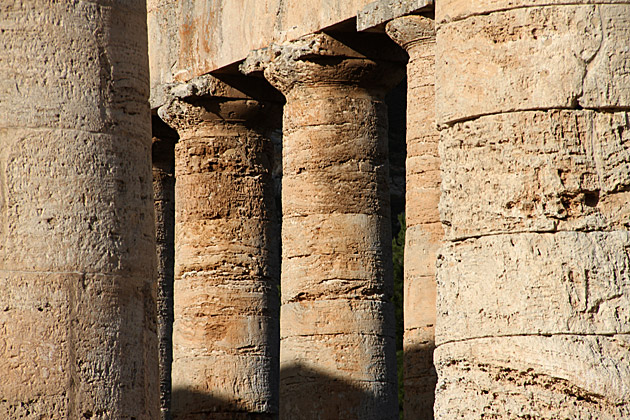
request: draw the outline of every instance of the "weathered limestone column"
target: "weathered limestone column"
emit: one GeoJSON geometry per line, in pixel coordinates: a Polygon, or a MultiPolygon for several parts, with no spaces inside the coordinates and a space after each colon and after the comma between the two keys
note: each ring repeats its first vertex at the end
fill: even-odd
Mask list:
{"type": "Polygon", "coordinates": [[[279,341],[277,275],[279,263],[276,248],[278,237],[272,226],[274,206],[271,173],[272,145],[263,132],[275,108],[254,100],[218,80],[207,77],[202,91],[174,101],[159,111],[163,119],[178,130],[180,138],[175,150],[176,239],[172,387],[172,411],[174,419],[263,419],[277,417],[279,341]]]}
{"type": "Polygon", "coordinates": [[[554,419],[611,419],[630,418],[630,186],[630,2],[573,1],[543,6],[532,0],[469,2],[450,0],[437,2],[437,116],[441,131],[442,180],[441,215],[448,241],[439,259],[436,367],[439,375],[435,412],[438,419],[521,418],[554,419]]]}
{"type": "Polygon", "coordinates": [[[2,2],[0,12],[0,208],[0,418],[99,419],[156,419],[159,413],[155,294],[155,243],[151,177],[151,148],[145,1],[107,2],[103,1],[59,2],[33,0],[25,2],[2,2]]]}
{"type": "Polygon", "coordinates": [[[405,16],[390,21],[386,27],[387,34],[409,53],[409,61],[407,68],[407,149],[406,172],[406,230],[404,288],[404,416],[408,419],[433,419],[434,394],[437,378],[433,362],[433,353],[435,345],[436,289],[436,257],[444,235],[439,216],[438,205],[440,194],[440,160],[438,152],[439,135],[435,122],[435,23],[433,19],[420,16],[405,16]]]}
{"type": "Polygon", "coordinates": [[[317,34],[273,48],[271,62],[265,64],[265,77],[285,95],[283,134],[282,225],[282,273],[280,415],[281,419],[396,419],[397,412],[394,310],[390,299],[392,292],[390,211],[389,207],[386,108],[383,99],[386,90],[401,79],[403,65],[396,63],[379,63],[364,57],[327,35],[317,34]]]}
{"type": "Polygon", "coordinates": [[[160,400],[161,420],[170,420],[172,348],[172,328],[174,319],[173,310],[173,294],[175,251],[174,243],[175,233],[175,161],[174,150],[178,137],[176,132],[165,124],[157,115],[152,117],[152,146],[153,186],[156,224],[157,266],[158,279],[157,284],[157,317],[159,348],[160,400]]]}

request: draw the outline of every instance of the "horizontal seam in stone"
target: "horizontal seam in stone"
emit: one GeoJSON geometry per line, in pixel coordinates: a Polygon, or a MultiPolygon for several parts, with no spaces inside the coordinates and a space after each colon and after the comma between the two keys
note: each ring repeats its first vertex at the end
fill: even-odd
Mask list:
{"type": "Polygon", "coordinates": [[[537,107],[531,108],[527,108],[494,112],[482,113],[443,122],[437,123],[438,131],[443,131],[456,125],[461,123],[470,122],[486,117],[507,114],[513,114],[535,112],[571,111],[592,111],[605,113],[630,111],[630,106],[626,107],[611,107],[613,106],[605,107],[585,107],[577,108],[566,106],[568,107],[557,107],[541,108],[537,107]]]}
{"type": "Polygon", "coordinates": [[[436,342],[436,347],[448,344],[460,343],[491,338],[501,338],[524,337],[543,337],[548,338],[561,336],[574,337],[605,337],[626,336],[630,337],[630,332],[608,333],[582,333],[560,332],[556,332],[552,333],[542,333],[516,334],[494,335],[490,335],[451,340],[436,342]]]}
{"type": "MultiPolygon", "coordinates": [[[[426,326],[422,327],[415,327],[405,328],[404,331],[406,332],[410,331],[408,332],[420,330],[424,331],[427,328],[433,328],[435,327],[435,323],[431,324],[427,324],[426,326]]],[[[432,275],[431,277],[433,277],[432,275]]]]}
{"type": "MultiPolygon", "coordinates": [[[[325,382],[336,382],[340,380],[350,383],[379,383],[392,385],[397,387],[397,382],[388,381],[384,380],[376,380],[354,379],[342,376],[340,377],[331,377],[326,379],[325,382]]],[[[280,379],[280,382],[286,381],[290,381],[296,377],[305,378],[304,383],[309,383],[308,378],[315,376],[320,372],[315,371],[312,375],[307,374],[297,375],[285,376],[280,379]]],[[[292,362],[285,364],[289,368],[293,368],[293,363],[292,362]]],[[[306,369],[312,368],[309,366],[305,366],[306,369]]],[[[281,362],[281,371],[284,366],[283,366],[281,362]]]]}
{"type": "Polygon", "coordinates": [[[367,213],[347,212],[331,211],[333,212],[322,213],[300,214],[283,214],[283,219],[285,218],[289,219],[296,218],[301,218],[317,216],[321,217],[338,216],[359,216],[376,217],[383,218],[387,217],[378,213],[367,213]]]}
{"type": "MultiPolygon", "coordinates": [[[[249,420],[253,419],[260,420],[272,420],[278,418],[278,410],[275,409],[263,412],[262,411],[242,410],[225,411],[225,410],[215,412],[213,408],[205,410],[194,410],[186,411],[187,415],[196,416],[204,416],[201,418],[224,418],[229,415],[231,419],[240,420],[249,420]],[[206,417],[210,415],[211,417],[206,417]]],[[[260,404],[268,404],[267,402],[260,400],[260,404]]],[[[162,413],[168,410],[165,408],[161,408],[162,413]]]]}
{"type": "Polygon", "coordinates": [[[487,237],[505,236],[519,234],[548,234],[571,233],[605,233],[628,232],[627,230],[621,229],[610,229],[612,230],[601,229],[568,230],[567,230],[557,229],[553,230],[533,230],[505,231],[485,234],[477,235],[464,236],[453,238],[446,238],[444,242],[457,243],[472,239],[479,239],[487,237]]]}
{"type": "Polygon", "coordinates": [[[269,354],[261,354],[233,353],[235,354],[221,352],[217,350],[212,350],[215,352],[212,354],[201,354],[192,356],[178,357],[174,358],[174,364],[177,364],[183,362],[198,361],[205,358],[223,358],[227,357],[232,358],[243,358],[241,359],[255,358],[272,359],[276,357],[276,356],[269,354]]]}
{"type": "MultiPolygon", "coordinates": [[[[286,176],[297,176],[303,174],[334,174],[332,175],[338,174],[339,168],[337,167],[351,163],[356,164],[368,164],[373,166],[374,172],[387,166],[386,162],[379,163],[374,161],[377,159],[370,159],[360,158],[362,159],[348,158],[350,159],[336,160],[327,160],[322,162],[322,166],[314,166],[310,168],[304,168],[301,170],[291,170],[285,169],[282,174],[286,176]]],[[[344,173],[368,173],[360,170],[355,170],[353,171],[344,171],[344,173]]]]}
{"type": "Polygon", "coordinates": [[[346,296],[342,295],[336,298],[331,298],[321,299],[314,295],[312,298],[293,298],[285,301],[280,304],[282,305],[288,305],[305,302],[308,303],[331,302],[337,301],[358,302],[379,302],[383,304],[392,304],[391,300],[386,300],[381,297],[385,294],[383,293],[375,293],[367,295],[348,295],[346,296]]]}
{"type": "Polygon", "coordinates": [[[134,134],[132,133],[115,132],[105,131],[96,131],[72,128],[58,127],[41,127],[19,126],[8,126],[6,127],[0,127],[0,129],[23,131],[33,130],[34,131],[60,131],[77,132],[89,134],[103,135],[117,137],[122,137],[124,136],[126,140],[133,141],[142,145],[150,146],[149,140],[150,138],[147,134],[146,138],[146,142],[139,139],[140,136],[133,135],[131,139],[126,138],[128,134],[134,134]]]}
{"type": "Polygon", "coordinates": [[[323,337],[346,336],[361,336],[382,337],[395,339],[395,335],[374,333],[368,332],[338,332],[336,333],[321,333],[303,334],[299,334],[287,335],[281,336],[281,340],[290,338],[299,337],[323,337]]]}
{"type": "Polygon", "coordinates": [[[409,229],[415,227],[423,227],[441,224],[441,220],[437,219],[436,220],[424,221],[410,223],[407,225],[407,229],[409,229]]]}
{"type": "MultiPolygon", "coordinates": [[[[25,274],[31,274],[54,275],[56,274],[61,275],[96,275],[110,277],[129,277],[128,273],[114,274],[110,273],[92,272],[66,271],[52,271],[30,270],[14,270],[0,269],[0,273],[25,274]]],[[[146,275],[136,274],[138,275],[131,275],[131,277],[146,277],[146,275]]]]}
{"type": "MultiPolygon", "coordinates": [[[[363,251],[355,252],[351,253],[338,251],[318,252],[313,252],[306,254],[300,254],[288,256],[286,255],[282,256],[283,259],[289,260],[305,258],[310,257],[314,257],[337,256],[341,255],[345,257],[355,256],[360,257],[364,256],[368,256],[372,257],[384,254],[382,250],[369,250],[367,251],[363,251]]],[[[366,279],[352,278],[350,279],[327,279],[328,281],[332,280],[351,281],[365,280],[366,279]]]]}
{"type": "Polygon", "coordinates": [[[291,126],[287,127],[286,135],[296,134],[295,133],[305,128],[313,128],[336,127],[341,127],[354,126],[358,127],[362,129],[366,126],[361,123],[358,119],[357,121],[348,122],[332,123],[314,123],[296,124],[293,120],[291,126]]]}
{"type": "Polygon", "coordinates": [[[588,6],[611,5],[622,5],[626,4],[630,5],[630,1],[621,3],[613,0],[608,1],[604,0],[600,0],[600,2],[596,3],[573,2],[571,3],[550,3],[531,5],[514,6],[512,7],[496,9],[484,12],[476,12],[462,17],[454,18],[446,22],[437,22],[436,25],[437,26],[436,31],[441,27],[449,24],[463,21],[474,17],[483,16],[487,16],[496,13],[501,13],[514,10],[529,9],[553,7],[574,6],[588,6]]]}

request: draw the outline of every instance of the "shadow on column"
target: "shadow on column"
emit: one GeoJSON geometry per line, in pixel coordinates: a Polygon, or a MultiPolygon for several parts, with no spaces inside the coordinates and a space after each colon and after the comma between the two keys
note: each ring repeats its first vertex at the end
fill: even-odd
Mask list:
{"type": "Polygon", "coordinates": [[[274,420],[278,419],[277,414],[269,413],[256,413],[239,411],[239,401],[232,400],[209,393],[205,393],[188,390],[175,389],[172,391],[173,411],[173,420],[274,420]],[[197,410],[189,408],[191,407],[213,407],[213,411],[201,409],[197,410]],[[178,414],[178,411],[184,412],[186,414],[178,414]],[[177,409],[178,405],[182,410],[177,409]]]}
{"type": "Polygon", "coordinates": [[[412,346],[407,345],[404,350],[404,387],[405,391],[404,402],[404,419],[425,420],[431,420],[434,418],[433,409],[435,398],[435,390],[437,382],[437,376],[433,360],[433,353],[435,349],[434,343],[419,343],[412,346]]]}
{"type": "Polygon", "coordinates": [[[391,400],[389,395],[381,395],[373,388],[374,382],[347,381],[300,364],[281,368],[281,381],[283,388],[280,393],[280,419],[285,420],[294,419],[311,420],[356,420],[394,420],[398,418],[397,406],[393,404],[389,412],[384,412],[384,401],[391,400]],[[291,380],[295,378],[295,383],[291,380]],[[364,388],[360,384],[365,384],[364,388]]]}
{"type": "Polygon", "coordinates": [[[238,413],[239,401],[226,399],[213,394],[177,389],[173,390],[172,398],[174,403],[174,420],[199,420],[203,419],[222,420],[274,420],[279,418],[283,420],[395,420],[399,417],[397,411],[389,415],[383,415],[383,396],[374,393],[368,388],[373,384],[367,383],[364,389],[357,386],[357,382],[351,382],[298,364],[281,370],[281,381],[290,386],[290,392],[280,393],[280,414],[249,413],[245,412],[238,413]],[[213,411],[202,410],[183,416],[176,415],[177,405],[186,406],[213,407],[213,411]],[[295,384],[291,385],[291,378],[300,378],[295,384]]]}
{"type": "Polygon", "coordinates": [[[160,398],[161,420],[170,420],[172,345],[173,311],[173,289],[175,252],[174,248],[175,224],[175,203],[174,148],[178,138],[177,132],[164,123],[157,115],[152,115],[152,154],[154,198],[156,229],[156,238],[158,265],[157,310],[157,317],[159,348],[160,382],[160,398]]]}

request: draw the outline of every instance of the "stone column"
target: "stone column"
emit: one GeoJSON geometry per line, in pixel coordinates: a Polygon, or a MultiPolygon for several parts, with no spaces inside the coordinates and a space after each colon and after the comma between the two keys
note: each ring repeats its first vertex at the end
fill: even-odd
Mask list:
{"type": "Polygon", "coordinates": [[[262,133],[274,108],[254,100],[216,79],[208,77],[203,92],[173,102],[159,111],[165,121],[177,129],[180,137],[175,149],[176,194],[175,279],[172,386],[172,410],[174,419],[265,419],[277,416],[279,340],[277,274],[279,263],[276,247],[278,235],[272,228],[274,204],[271,168],[273,151],[271,143],[262,133]]]}
{"type": "Polygon", "coordinates": [[[435,122],[435,23],[433,19],[420,16],[404,16],[389,22],[386,27],[387,34],[409,53],[409,61],[407,68],[407,149],[406,172],[406,234],[404,274],[404,415],[406,419],[433,419],[434,392],[437,379],[433,361],[433,352],[435,347],[436,287],[435,281],[437,252],[442,243],[444,233],[440,220],[438,205],[440,194],[440,160],[438,152],[439,135],[435,122]]]}
{"type": "Polygon", "coordinates": [[[157,288],[157,318],[159,347],[160,385],[160,398],[161,420],[170,420],[172,348],[173,304],[173,293],[175,250],[174,244],[175,232],[175,163],[174,150],[178,137],[176,132],[165,124],[158,116],[154,115],[152,121],[152,148],[153,182],[156,228],[157,255],[158,259],[157,270],[158,275],[157,288]]]}
{"type": "Polygon", "coordinates": [[[351,419],[396,419],[397,410],[394,310],[392,305],[391,240],[388,176],[386,107],[383,100],[385,91],[401,79],[403,66],[396,63],[379,63],[364,57],[327,35],[317,34],[273,49],[271,62],[265,64],[265,77],[286,96],[283,127],[282,232],[282,271],[280,415],[282,419],[309,419],[328,418],[351,419]]]}
{"type": "Polygon", "coordinates": [[[439,260],[436,368],[439,376],[435,412],[438,419],[521,418],[630,419],[630,232],[630,48],[630,3],[582,1],[540,6],[534,0],[470,2],[448,0],[437,3],[437,117],[441,132],[442,180],[441,215],[448,241],[439,260]]]}
{"type": "Polygon", "coordinates": [[[155,292],[155,241],[151,178],[151,148],[145,1],[135,0],[123,2],[56,2],[33,0],[25,2],[3,2],[0,11],[0,226],[0,418],[101,419],[155,419],[159,416],[155,292]]]}

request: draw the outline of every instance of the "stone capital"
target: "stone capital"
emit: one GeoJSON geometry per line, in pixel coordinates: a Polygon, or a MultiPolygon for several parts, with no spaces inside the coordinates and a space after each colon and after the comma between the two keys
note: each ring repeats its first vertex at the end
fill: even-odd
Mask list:
{"type": "Polygon", "coordinates": [[[435,20],[426,17],[415,15],[409,15],[394,19],[387,23],[386,28],[387,35],[407,51],[415,45],[430,42],[434,42],[435,38],[435,20]]]}
{"type": "Polygon", "coordinates": [[[173,86],[170,90],[168,101],[158,109],[158,114],[162,120],[176,130],[185,130],[201,124],[237,124],[254,125],[258,123],[269,126],[268,122],[274,119],[265,118],[276,109],[280,108],[275,102],[266,102],[255,99],[241,90],[210,75],[194,78],[191,82],[173,86]],[[267,123],[263,124],[266,119],[267,123]]]}
{"type": "Polygon", "coordinates": [[[288,96],[295,87],[304,87],[341,85],[362,87],[376,95],[384,94],[404,77],[404,66],[402,62],[369,57],[326,33],[319,33],[306,36],[294,41],[273,45],[269,48],[257,51],[250,55],[241,66],[241,71],[246,74],[262,71],[269,82],[284,94],[288,96]]]}

